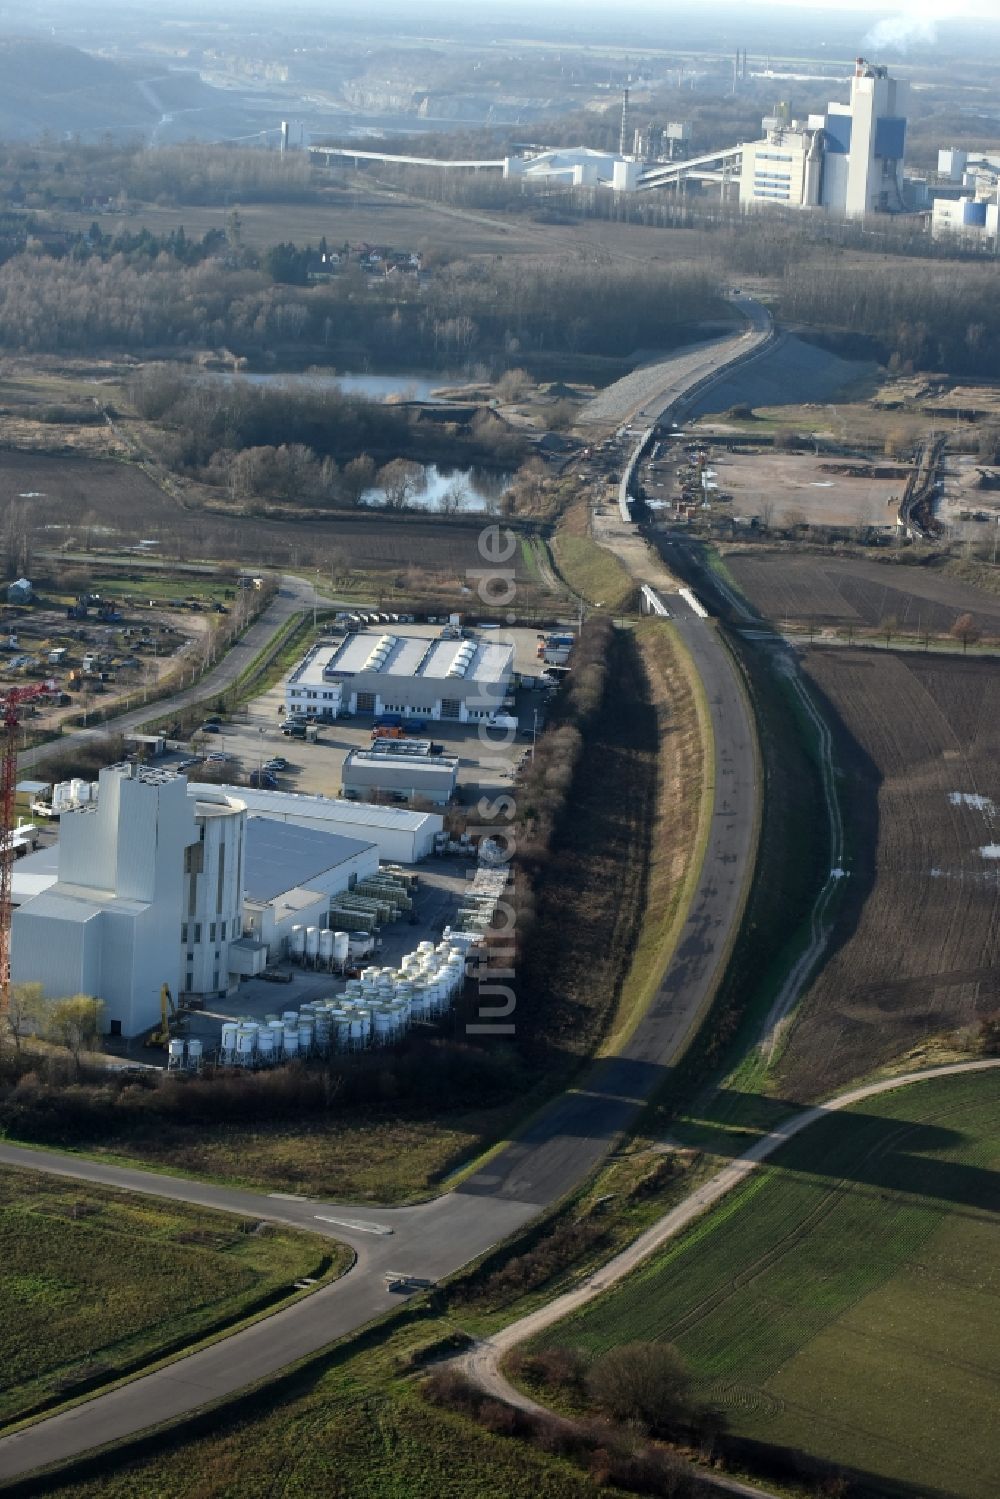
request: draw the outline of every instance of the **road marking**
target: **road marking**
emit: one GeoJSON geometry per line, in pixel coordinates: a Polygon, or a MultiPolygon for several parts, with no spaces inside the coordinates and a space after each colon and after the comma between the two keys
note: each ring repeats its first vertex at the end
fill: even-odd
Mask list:
{"type": "MultiPolygon", "coordinates": [[[[297,1194],[277,1192],[272,1192],[267,1194],[270,1199],[290,1201],[305,1202],[310,1201],[307,1197],[301,1194],[297,1194]]],[[[219,1016],[218,1018],[227,1018],[219,1016]]]]}
{"type": "Polygon", "coordinates": [[[368,1221],[355,1220],[322,1215],[314,1215],[316,1220],[336,1226],[359,1232],[372,1234],[380,1236],[391,1236],[395,1231],[390,1227],[368,1221]]]}

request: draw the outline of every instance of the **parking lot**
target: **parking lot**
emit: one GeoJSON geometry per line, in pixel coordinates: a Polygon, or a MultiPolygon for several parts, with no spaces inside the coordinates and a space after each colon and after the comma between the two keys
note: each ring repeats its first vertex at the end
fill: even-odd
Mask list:
{"type": "MultiPolygon", "coordinates": [[[[350,750],[370,747],[373,717],[365,715],[321,725],[316,743],[284,735],[285,678],[229,720],[220,722],[218,733],[205,734],[200,752],[227,758],[211,762],[216,770],[229,772],[238,783],[277,756],[288,761],[287,769],[276,772],[279,790],[339,796],[343,762],[350,750]]],[[[444,721],[429,723],[425,734],[444,747],[444,755],[458,758],[458,801],[465,806],[508,785],[521,759],[529,751],[533,733],[543,725],[545,694],[540,690],[517,689],[515,698],[518,732],[509,744],[501,731],[484,732],[483,726],[444,721]]],[[[532,629],[505,630],[502,638],[515,646],[515,671],[536,676],[542,671],[536,655],[537,635],[532,629]]],[[[405,626],[405,634],[431,638],[439,632],[433,625],[405,626]]],[[[196,779],[197,766],[187,772],[196,779]]]]}

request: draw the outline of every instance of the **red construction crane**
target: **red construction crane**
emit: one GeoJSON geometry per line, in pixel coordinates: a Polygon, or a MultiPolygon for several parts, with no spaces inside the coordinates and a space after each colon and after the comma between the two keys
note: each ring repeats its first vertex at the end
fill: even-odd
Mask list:
{"type": "Polygon", "coordinates": [[[11,900],[12,874],[15,855],[14,846],[15,819],[14,810],[17,773],[17,730],[20,725],[20,708],[28,702],[53,695],[59,689],[53,681],[10,688],[0,694],[0,713],[2,717],[2,744],[0,748],[0,1013],[6,1010],[9,997],[10,975],[11,900]]]}

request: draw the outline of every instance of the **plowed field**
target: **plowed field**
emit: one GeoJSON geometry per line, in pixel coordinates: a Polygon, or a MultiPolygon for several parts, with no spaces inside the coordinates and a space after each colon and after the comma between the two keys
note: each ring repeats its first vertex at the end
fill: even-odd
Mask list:
{"type": "MultiPolygon", "coordinates": [[[[491,566],[478,551],[480,531],[489,521],[342,512],[300,522],[185,510],[135,465],[74,457],[0,451],[0,511],[12,501],[24,506],[35,546],[105,548],[152,540],[149,555],[188,560],[229,560],[245,565],[312,566],[388,574],[413,569],[454,583],[465,583],[468,571],[491,566]]],[[[523,583],[530,579],[519,547],[509,563],[523,583]]]]}
{"type": "Polygon", "coordinates": [[[983,634],[1000,637],[1000,599],[944,574],[909,565],[854,558],[837,558],[767,551],[743,551],[726,554],[726,567],[756,611],[775,623],[875,629],[888,619],[894,620],[900,632],[945,634],[963,612],[972,612],[983,634]]]}
{"type": "Polygon", "coordinates": [[[799,1100],[827,1092],[907,1050],[926,1036],[969,1024],[1000,1005],[1000,670],[990,661],[825,647],[806,652],[804,668],[831,726],[838,726],[834,755],[841,769],[849,868],[833,943],[827,961],[800,1004],[780,1067],[780,1087],[799,1100]]]}

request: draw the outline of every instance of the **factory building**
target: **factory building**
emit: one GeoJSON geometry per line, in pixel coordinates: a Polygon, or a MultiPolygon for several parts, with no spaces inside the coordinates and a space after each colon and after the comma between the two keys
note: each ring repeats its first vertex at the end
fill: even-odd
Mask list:
{"type": "Polygon", "coordinates": [[[465,722],[486,721],[501,710],[510,685],[514,659],[514,647],[498,640],[470,640],[362,632],[348,635],[342,643],[316,645],[292,672],[286,685],[286,711],[329,720],[344,712],[380,715],[392,712],[408,717],[465,722]]]}
{"type": "Polygon", "coordinates": [[[955,236],[971,242],[996,240],[1000,234],[1000,207],[995,193],[992,198],[979,199],[964,194],[956,199],[935,198],[933,202],[931,228],[933,237],[955,236]]]}
{"type": "Polygon", "coordinates": [[[253,790],[243,787],[194,784],[191,790],[199,796],[216,792],[237,797],[251,816],[260,815],[270,820],[337,834],[345,838],[375,845],[380,860],[398,864],[412,864],[430,855],[434,851],[435,835],[443,831],[443,817],[436,813],[412,811],[398,807],[368,805],[325,796],[290,792],[253,790]]]}
{"type": "Polygon", "coordinates": [[[228,992],[240,978],[261,971],[292,925],[291,911],[309,910],[311,925],[325,925],[331,898],[378,870],[379,852],[372,838],[358,840],[248,816],[242,788],[189,785],[182,775],[125,764],[101,770],[98,799],[62,815],[54,870],[51,850],[24,860],[12,918],[11,969],[13,982],[38,982],[49,999],[84,993],[102,998],[110,1034],[139,1035],[159,1021],[162,984],[175,996],[206,999],[228,992]]]}
{"type": "Polygon", "coordinates": [[[792,207],[821,208],[850,217],[905,210],[903,168],[906,131],[905,111],[907,84],[889,77],[886,69],[857,59],[848,105],[831,101],[825,113],[810,115],[805,122],[789,119],[784,111],[764,120],[765,138],[742,146],[739,201],[746,207],[779,204],[792,207]]]}
{"type": "Polygon", "coordinates": [[[294,925],[327,927],[331,898],[378,874],[379,866],[378,850],[372,843],[257,815],[248,818],[243,911],[245,937],[266,949],[272,962],[284,953],[294,925]]]}
{"type": "Polygon", "coordinates": [[[12,912],[11,971],[13,982],[40,982],[46,997],[55,998],[86,992],[105,1001],[107,1023],[112,1034],[135,1035],[154,1025],[160,1016],[160,987],[166,982],[176,995],[181,977],[181,927],[190,881],[184,877],[188,856],[200,843],[196,811],[183,777],[118,765],[101,771],[99,800],[65,815],[61,821],[57,879],[12,912]]]}
{"type": "Polygon", "coordinates": [[[342,771],[342,791],[345,797],[367,799],[375,793],[411,801],[418,798],[439,806],[446,806],[454,796],[457,782],[458,762],[457,758],[431,755],[429,742],[411,741],[388,742],[368,750],[352,750],[345,759],[342,771]]]}

